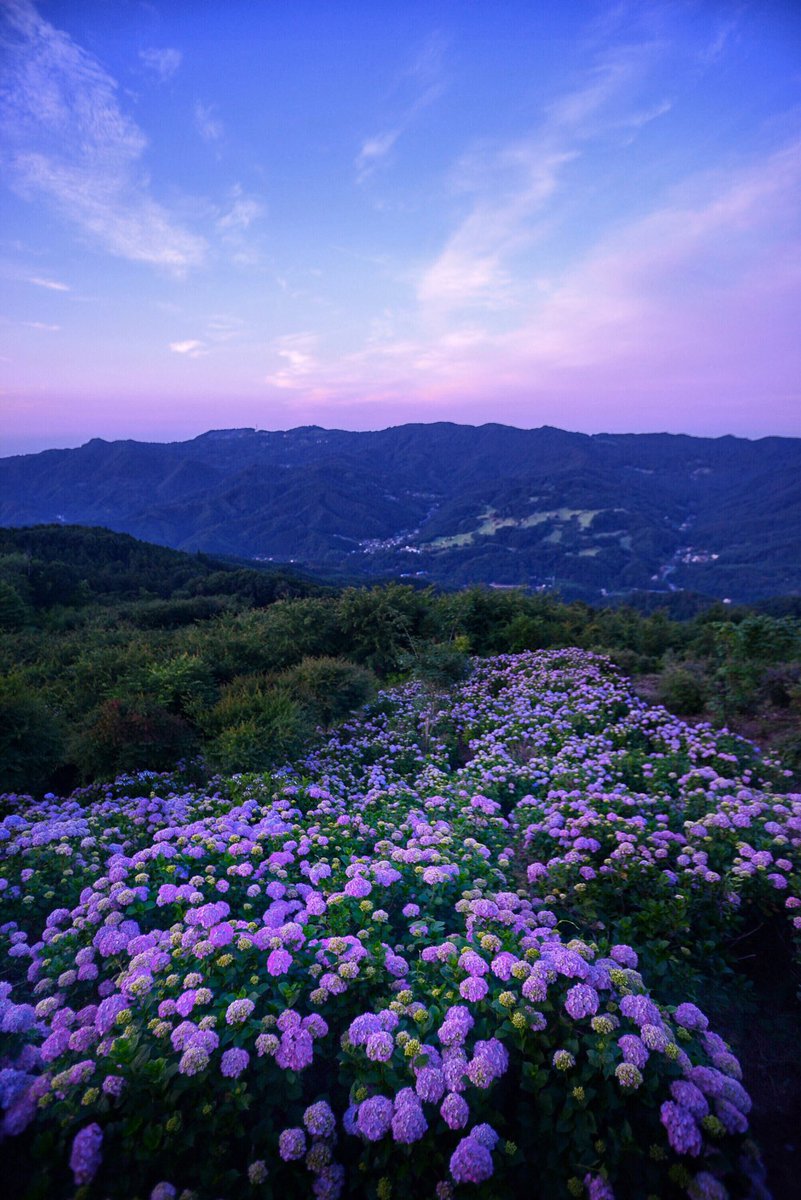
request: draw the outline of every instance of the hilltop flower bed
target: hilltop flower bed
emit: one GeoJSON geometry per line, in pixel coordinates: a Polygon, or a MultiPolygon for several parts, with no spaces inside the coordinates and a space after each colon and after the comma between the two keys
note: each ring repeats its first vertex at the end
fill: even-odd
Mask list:
{"type": "Polygon", "coordinates": [[[645,707],[601,659],[574,650],[485,659],[451,699],[433,701],[415,684],[387,694],[307,759],[270,777],[221,780],[218,794],[169,794],[168,779],[146,778],[162,795],[137,796],[130,778],[93,795],[12,801],[1,827],[0,934],[6,983],[0,986],[0,1094],[6,1150],[17,1146],[22,1194],[32,1197],[196,1197],[529,1196],[533,1172],[543,1197],[723,1197],[759,1196],[759,1164],[748,1136],[749,1102],[737,1060],[694,1002],[692,963],[723,943],[753,906],[783,911],[800,926],[801,797],[776,792],[782,777],[747,744],[645,707]]]}

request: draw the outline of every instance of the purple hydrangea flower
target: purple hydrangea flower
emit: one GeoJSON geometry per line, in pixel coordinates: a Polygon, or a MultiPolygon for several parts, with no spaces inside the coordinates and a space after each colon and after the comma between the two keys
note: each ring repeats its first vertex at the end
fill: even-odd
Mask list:
{"type": "Polygon", "coordinates": [[[297,1026],[283,1030],[280,1043],[275,1053],[276,1063],[284,1070],[302,1071],[312,1063],[314,1054],[312,1033],[300,1026],[297,1026]]]}
{"type": "Polygon", "coordinates": [[[242,1024],[248,1019],[255,1009],[255,1004],[250,999],[237,999],[230,1004],[226,1010],[225,1019],[228,1025],[242,1024]]]}
{"type": "Polygon", "coordinates": [[[709,1108],[706,1098],[696,1085],[686,1080],[677,1080],[672,1083],[670,1089],[673,1100],[690,1112],[695,1119],[700,1120],[708,1114],[709,1108]]]}
{"type": "Polygon", "coordinates": [[[618,963],[625,968],[636,969],[638,962],[638,957],[636,953],[630,946],[623,944],[619,944],[612,947],[610,953],[611,957],[618,963]]]}
{"type": "Polygon", "coordinates": [[[401,1094],[396,1098],[391,1125],[394,1141],[400,1144],[411,1144],[423,1137],[428,1127],[419,1099],[411,1089],[403,1089],[410,1094],[401,1100],[401,1094]]]}
{"type": "Polygon", "coordinates": [[[487,1123],[483,1123],[476,1126],[471,1130],[470,1137],[474,1138],[491,1151],[494,1149],[499,1139],[497,1132],[487,1123]]]}
{"type": "Polygon", "coordinates": [[[585,984],[578,984],[573,986],[568,990],[565,1002],[565,1009],[574,1020],[593,1015],[597,1013],[599,1005],[599,996],[594,988],[585,984]]]}
{"type": "Polygon", "coordinates": [[[378,1141],[387,1134],[391,1126],[393,1114],[393,1104],[386,1096],[376,1095],[364,1101],[359,1107],[356,1119],[356,1125],[359,1133],[369,1141],[378,1141]]]}
{"type": "Polygon", "coordinates": [[[283,1130],[279,1137],[279,1154],[283,1161],[287,1162],[302,1159],[306,1152],[306,1133],[301,1127],[293,1127],[283,1130]]]}
{"type": "Polygon", "coordinates": [[[370,1035],[366,1044],[366,1050],[367,1056],[370,1060],[380,1062],[386,1062],[391,1058],[394,1047],[394,1041],[390,1033],[380,1031],[370,1035]]]}
{"type": "Polygon", "coordinates": [[[209,1063],[209,1055],[200,1045],[193,1043],[188,1046],[183,1053],[179,1065],[179,1073],[189,1076],[193,1076],[200,1073],[206,1069],[209,1063]]]}
{"type": "Polygon", "coordinates": [[[589,1200],[614,1200],[614,1194],[612,1189],[608,1182],[601,1176],[588,1173],[584,1178],[584,1184],[587,1191],[589,1200]]]}
{"type": "Polygon", "coordinates": [[[688,1189],[688,1194],[692,1200],[728,1200],[729,1194],[724,1185],[708,1172],[700,1172],[693,1180],[688,1189]]]}
{"type": "Polygon", "coordinates": [[[286,949],[280,948],[271,952],[267,960],[267,971],[272,976],[280,976],[287,973],[293,961],[292,955],[286,949]]]}
{"type": "Polygon", "coordinates": [[[471,1136],[467,1136],[460,1141],[450,1159],[450,1172],[453,1179],[456,1183],[480,1183],[485,1181],[493,1175],[493,1164],[490,1150],[478,1140],[471,1136]]]}
{"type": "Polygon", "coordinates": [[[306,1127],[313,1136],[320,1137],[328,1137],[332,1135],[336,1127],[336,1119],[330,1106],[326,1101],[322,1100],[311,1105],[305,1110],[303,1120],[306,1127]]]}
{"type": "Polygon", "coordinates": [[[170,1183],[166,1181],[162,1181],[155,1185],[150,1195],[150,1200],[174,1200],[177,1193],[175,1187],[170,1183]]]}
{"type": "Polygon", "coordinates": [[[415,1089],[422,1100],[427,1102],[438,1103],[441,1099],[445,1091],[445,1081],[443,1071],[437,1068],[423,1067],[417,1074],[415,1089]]]}
{"type": "Polygon", "coordinates": [[[249,1061],[249,1053],[243,1049],[234,1047],[225,1051],[222,1056],[220,1069],[223,1076],[233,1078],[237,1078],[244,1072],[248,1065],[249,1061]]]}
{"type": "Polygon", "coordinates": [[[679,1154],[687,1154],[695,1156],[701,1152],[702,1146],[701,1134],[691,1113],[681,1105],[671,1101],[667,1101],[662,1104],[660,1111],[660,1119],[666,1130],[671,1147],[679,1154]]]}
{"type": "Polygon", "coordinates": [[[479,1002],[484,999],[489,990],[487,982],[481,976],[469,976],[460,983],[459,991],[463,998],[473,1003],[479,1002]]]}
{"type": "Polygon", "coordinates": [[[681,1026],[689,1030],[706,1030],[708,1027],[708,1020],[704,1013],[695,1005],[689,1002],[685,1002],[678,1006],[675,1013],[675,1021],[681,1026]]]}
{"type": "Polygon", "coordinates": [[[453,1130],[464,1128],[469,1118],[469,1106],[463,1097],[458,1093],[450,1092],[443,1101],[440,1107],[440,1113],[449,1128],[453,1130]]]}
{"type": "Polygon", "coordinates": [[[618,1040],[618,1045],[622,1053],[624,1062],[630,1063],[641,1069],[646,1065],[649,1057],[649,1052],[647,1048],[637,1035],[631,1034],[624,1034],[618,1040]]]}
{"type": "Polygon", "coordinates": [[[77,1186],[89,1184],[94,1178],[99,1168],[102,1158],[101,1150],[103,1138],[102,1130],[97,1123],[92,1123],[78,1132],[73,1140],[70,1158],[70,1166],[77,1186]]]}

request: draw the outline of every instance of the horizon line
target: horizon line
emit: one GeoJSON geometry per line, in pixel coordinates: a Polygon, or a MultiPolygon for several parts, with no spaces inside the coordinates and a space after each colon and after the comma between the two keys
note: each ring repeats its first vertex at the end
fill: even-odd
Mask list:
{"type": "Polygon", "coordinates": [[[633,431],[604,429],[593,432],[548,424],[533,426],[522,426],[500,421],[489,421],[478,424],[456,421],[438,420],[434,421],[410,421],[367,429],[354,429],[341,426],[323,426],[313,423],[273,429],[261,428],[254,426],[238,426],[210,428],[189,436],[160,439],[130,437],[108,438],[96,435],[76,444],[51,446],[36,450],[23,450],[8,454],[0,453],[0,460],[83,449],[95,442],[110,445],[132,443],[140,445],[183,445],[211,436],[231,436],[239,434],[268,435],[287,434],[305,430],[318,430],[325,433],[341,433],[368,436],[407,428],[421,428],[448,427],[461,429],[484,430],[490,428],[504,429],[522,433],[534,433],[548,430],[573,436],[592,438],[615,437],[657,437],[686,438],[696,441],[715,441],[730,440],[756,442],[771,440],[798,441],[801,435],[770,433],[751,436],[731,433],[701,434],[663,429],[633,431]]]}

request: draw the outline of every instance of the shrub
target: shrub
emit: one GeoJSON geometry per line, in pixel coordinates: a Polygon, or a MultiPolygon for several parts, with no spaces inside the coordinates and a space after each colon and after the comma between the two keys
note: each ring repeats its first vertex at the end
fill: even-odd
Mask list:
{"type": "Polygon", "coordinates": [[[465,678],[470,672],[470,658],[458,638],[455,642],[445,643],[423,643],[415,647],[414,653],[402,657],[401,665],[411,672],[412,676],[431,690],[444,690],[465,678]]]}
{"type": "Polygon", "coordinates": [[[27,608],[16,589],[5,581],[0,580],[0,629],[7,630],[18,629],[25,623],[27,616],[27,608]]]}
{"type": "Polygon", "coordinates": [[[659,699],[670,711],[683,715],[697,715],[703,711],[706,699],[706,692],[702,681],[696,673],[687,668],[673,666],[668,668],[662,676],[659,683],[659,699]]]}
{"type": "Polygon", "coordinates": [[[263,771],[300,753],[310,738],[313,727],[308,711],[285,691],[273,686],[266,679],[239,680],[228,688],[209,715],[207,725],[212,737],[207,747],[209,764],[222,771],[232,773],[263,771]]]}
{"type": "Polygon", "coordinates": [[[760,692],[767,702],[779,708],[789,708],[793,702],[794,695],[801,689],[801,666],[795,664],[773,667],[766,670],[762,677],[760,685],[760,692]]]}
{"type": "Polygon", "coordinates": [[[147,697],[129,699],[108,699],[101,704],[93,720],[77,740],[75,748],[77,761],[83,775],[90,778],[110,778],[122,771],[138,771],[145,765],[151,770],[165,770],[192,753],[196,746],[196,736],[185,720],[147,697]]]}
{"type": "Polygon", "coordinates": [[[58,723],[44,702],[35,695],[20,681],[13,678],[0,679],[0,791],[10,792],[37,791],[44,787],[62,757],[63,743],[58,723]]]}
{"type": "Polygon", "coordinates": [[[365,704],[375,694],[377,681],[372,671],[343,659],[328,657],[315,658],[305,658],[296,666],[289,669],[279,676],[277,682],[306,709],[315,723],[327,726],[341,720],[355,709],[365,704]]]}

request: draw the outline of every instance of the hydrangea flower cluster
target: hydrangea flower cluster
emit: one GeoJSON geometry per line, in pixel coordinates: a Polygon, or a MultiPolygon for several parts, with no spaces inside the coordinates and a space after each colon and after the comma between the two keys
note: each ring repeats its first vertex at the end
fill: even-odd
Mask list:
{"type": "Polygon", "coordinates": [[[2,1136],[30,1138],[30,1194],[61,1197],[69,1179],[90,1200],[136,1195],[208,1200],[224,1195],[328,1198],[348,1194],[470,1196],[491,1180],[499,1195],[522,1193],[535,1170],[543,1195],[589,1197],[746,1195],[757,1170],[747,1133],[750,1104],[737,1059],[691,1000],[667,1004],[652,969],[686,942],[697,912],[730,932],[750,903],[775,908],[801,926],[801,796],[778,791],[775,771],[747,744],[644,705],[604,660],[578,650],[484,659],[451,697],[433,697],[415,683],[387,692],[307,758],[267,776],[220,779],[218,791],[172,791],[168,777],[148,776],[149,796],[138,795],[131,779],[62,799],[6,797],[0,829],[0,951],[8,983],[0,985],[2,1136]]]}

